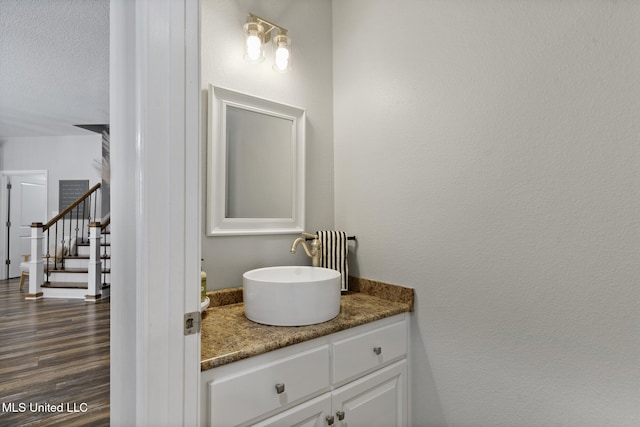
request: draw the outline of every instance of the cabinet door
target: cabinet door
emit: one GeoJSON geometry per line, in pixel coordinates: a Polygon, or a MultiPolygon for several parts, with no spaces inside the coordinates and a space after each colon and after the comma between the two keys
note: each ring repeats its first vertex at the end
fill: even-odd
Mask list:
{"type": "Polygon", "coordinates": [[[327,393],[309,401],[301,404],[261,422],[252,426],[254,427],[327,427],[327,422],[326,417],[331,414],[331,394],[327,393]]]}
{"type": "Polygon", "coordinates": [[[337,389],[333,393],[332,407],[336,422],[335,427],[406,427],[408,416],[407,393],[407,363],[405,359],[391,365],[337,389]]]}

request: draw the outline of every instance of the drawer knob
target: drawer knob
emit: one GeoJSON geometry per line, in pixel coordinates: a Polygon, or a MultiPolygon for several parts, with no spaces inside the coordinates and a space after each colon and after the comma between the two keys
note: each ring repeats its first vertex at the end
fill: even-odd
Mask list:
{"type": "Polygon", "coordinates": [[[275,387],[277,394],[282,394],[285,390],[285,385],[283,383],[279,383],[275,385],[275,387]]]}
{"type": "Polygon", "coordinates": [[[330,425],[330,426],[334,424],[334,417],[330,415],[328,415],[327,417],[326,415],[326,420],[328,425],[330,425]]]}
{"type": "Polygon", "coordinates": [[[376,355],[380,355],[382,351],[381,347],[375,347],[374,346],[373,351],[376,355]]]}
{"type": "Polygon", "coordinates": [[[345,416],[345,412],[343,411],[337,411],[336,413],[337,419],[341,421],[344,420],[345,416]]]}

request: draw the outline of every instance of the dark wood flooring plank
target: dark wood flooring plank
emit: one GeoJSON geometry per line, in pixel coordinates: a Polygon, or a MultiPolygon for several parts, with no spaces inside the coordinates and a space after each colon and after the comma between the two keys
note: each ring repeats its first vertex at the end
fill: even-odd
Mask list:
{"type": "Polygon", "coordinates": [[[71,299],[51,299],[35,301],[25,301],[26,290],[18,291],[18,280],[0,281],[0,426],[109,426],[109,388],[110,374],[109,339],[110,301],[107,299],[92,303],[71,299]],[[63,408],[62,412],[52,411],[52,407],[63,408]]]}

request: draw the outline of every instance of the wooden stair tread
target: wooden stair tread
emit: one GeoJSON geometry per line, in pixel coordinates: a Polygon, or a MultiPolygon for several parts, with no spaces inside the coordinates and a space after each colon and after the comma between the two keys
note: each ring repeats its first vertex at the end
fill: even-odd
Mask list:
{"type": "Polygon", "coordinates": [[[44,288],[59,288],[80,289],[88,289],[88,285],[87,283],[77,282],[46,282],[41,286],[44,288]]]}
{"type": "MultiPolygon", "coordinates": [[[[89,269],[85,268],[67,268],[63,269],[59,268],[55,269],[52,268],[48,270],[49,273],[61,272],[59,273],[87,273],[89,269]]],[[[47,273],[47,270],[45,270],[45,274],[47,273]]]]}
{"type": "MultiPolygon", "coordinates": [[[[51,273],[88,273],[88,268],[68,268],[64,269],[49,269],[48,272],[51,273]]],[[[100,271],[103,273],[108,273],[110,272],[110,268],[106,268],[105,270],[104,268],[100,271]]],[[[45,271],[45,275],[47,273],[46,269],[45,271]]]]}
{"type": "MultiPolygon", "coordinates": [[[[88,284],[80,282],[46,282],[42,284],[42,288],[59,289],[88,289],[88,284]]],[[[110,284],[100,286],[102,289],[106,289],[110,287],[110,284]]]]}
{"type": "MultiPolygon", "coordinates": [[[[70,255],[64,257],[65,260],[72,259],[76,259],[89,260],[91,256],[87,255],[70,255]]],[[[101,255],[100,258],[103,259],[110,259],[110,255],[101,255]]],[[[57,262],[60,263],[60,261],[57,262]]]]}

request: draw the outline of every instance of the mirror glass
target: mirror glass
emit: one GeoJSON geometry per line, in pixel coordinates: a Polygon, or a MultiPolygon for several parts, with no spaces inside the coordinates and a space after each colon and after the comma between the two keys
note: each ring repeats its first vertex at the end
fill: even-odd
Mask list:
{"type": "Polygon", "coordinates": [[[290,119],[273,116],[228,105],[226,115],[227,133],[226,137],[227,149],[227,159],[226,218],[283,218],[292,216],[293,181],[293,156],[294,148],[291,142],[292,123],[290,119]]]}
{"type": "Polygon", "coordinates": [[[207,168],[208,199],[207,204],[207,235],[219,235],[283,233],[300,233],[304,227],[304,110],[294,107],[209,85],[209,118],[207,168]]]}

